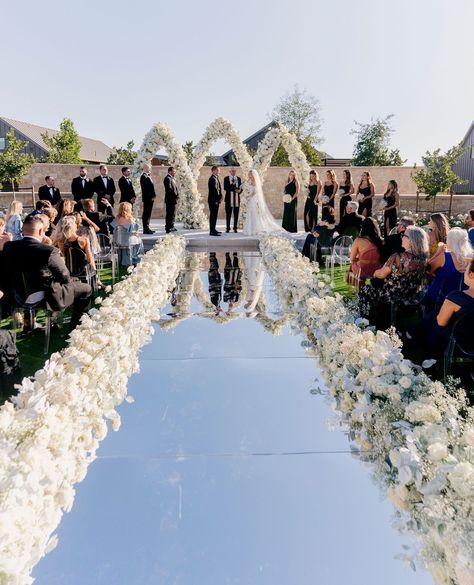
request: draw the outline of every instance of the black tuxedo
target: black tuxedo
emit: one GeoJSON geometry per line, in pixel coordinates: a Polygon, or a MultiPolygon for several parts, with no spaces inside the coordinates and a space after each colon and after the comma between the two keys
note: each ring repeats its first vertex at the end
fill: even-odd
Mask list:
{"type": "Polygon", "coordinates": [[[94,191],[94,186],[92,180],[88,178],[83,178],[79,176],[73,179],[71,185],[71,190],[73,197],[74,201],[78,202],[83,199],[88,199],[93,197],[94,191]]]}
{"type": "Polygon", "coordinates": [[[226,259],[224,273],[224,293],[223,298],[224,302],[232,303],[236,303],[239,299],[242,287],[241,281],[242,279],[242,273],[239,266],[239,259],[237,253],[233,253],[233,258],[232,260],[229,252],[225,254],[226,259]]]}
{"type": "Polygon", "coordinates": [[[60,190],[56,187],[49,187],[46,185],[42,185],[38,190],[38,200],[46,200],[50,202],[54,206],[58,204],[61,199],[60,190]],[[50,192],[52,188],[52,193],[50,192]]]}
{"type": "Polygon", "coordinates": [[[140,178],[140,183],[142,195],[143,209],[142,217],[143,229],[144,232],[149,231],[150,227],[149,223],[151,218],[154,201],[156,195],[153,181],[150,175],[143,173],[140,178]]]}
{"type": "Polygon", "coordinates": [[[6,270],[8,281],[7,286],[10,292],[18,286],[19,280],[19,273],[28,273],[29,277],[28,282],[29,292],[44,291],[46,301],[51,310],[55,311],[62,310],[73,304],[73,313],[71,321],[71,329],[78,324],[80,317],[87,306],[91,295],[91,287],[87,284],[74,281],[71,277],[58,248],[40,243],[35,238],[25,237],[23,239],[11,242],[6,242],[3,249],[3,262],[6,270]]]}
{"type": "Polygon", "coordinates": [[[211,303],[219,310],[222,296],[222,279],[221,275],[219,271],[219,266],[217,258],[215,253],[209,253],[209,261],[210,263],[208,273],[209,292],[211,303]]]}
{"type": "Polygon", "coordinates": [[[364,219],[364,217],[355,213],[346,213],[340,220],[339,224],[335,228],[335,232],[337,231],[340,236],[344,235],[345,230],[351,227],[355,227],[360,230],[362,222],[364,219]]]}
{"type": "Polygon", "coordinates": [[[216,225],[219,208],[219,206],[222,200],[222,191],[221,184],[219,180],[218,176],[212,174],[208,181],[208,202],[210,213],[209,221],[210,229],[210,234],[212,235],[216,233],[216,225]]]}
{"type": "Polygon", "coordinates": [[[175,180],[172,176],[168,174],[163,180],[165,191],[165,195],[164,200],[166,208],[166,218],[165,229],[167,233],[174,228],[174,224],[176,211],[176,205],[178,201],[179,197],[179,191],[175,180]]]}
{"type": "Polygon", "coordinates": [[[128,202],[133,205],[135,203],[136,197],[135,191],[131,180],[122,175],[119,180],[118,184],[121,194],[120,203],[124,202],[128,202]]]}
{"type": "Polygon", "coordinates": [[[232,214],[234,214],[234,230],[237,230],[238,221],[240,204],[241,180],[239,176],[226,176],[224,179],[225,203],[226,219],[226,225],[227,231],[230,231],[230,225],[232,214]]]}
{"type": "Polygon", "coordinates": [[[95,177],[93,181],[95,194],[97,192],[97,208],[99,212],[104,212],[106,207],[102,202],[101,204],[101,199],[105,198],[110,202],[113,207],[115,203],[114,196],[116,189],[114,181],[111,177],[107,176],[107,186],[104,185],[103,179],[101,175],[95,177]]]}

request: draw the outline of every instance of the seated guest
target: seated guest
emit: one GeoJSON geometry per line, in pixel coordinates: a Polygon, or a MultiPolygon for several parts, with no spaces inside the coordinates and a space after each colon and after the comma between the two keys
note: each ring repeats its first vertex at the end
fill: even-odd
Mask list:
{"type": "Polygon", "coordinates": [[[133,264],[137,264],[143,254],[143,244],[139,236],[139,226],[137,222],[133,217],[132,212],[132,204],[127,202],[120,203],[117,215],[113,225],[114,229],[114,241],[119,248],[118,250],[119,264],[123,266],[129,266],[133,264]]]}
{"type": "Polygon", "coordinates": [[[41,240],[41,243],[49,245],[52,245],[52,241],[51,239],[47,234],[50,228],[50,220],[48,216],[45,214],[41,213],[36,215],[39,217],[43,223],[44,230],[44,234],[41,240]]]}
{"type": "Polygon", "coordinates": [[[38,191],[38,200],[44,200],[49,201],[55,207],[61,200],[60,190],[55,186],[55,178],[50,175],[45,176],[45,185],[41,186],[38,191]]]}
{"type": "Polygon", "coordinates": [[[5,233],[5,226],[6,224],[4,219],[0,217],[0,251],[2,251],[5,243],[9,241],[12,241],[13,237],[11,233],[5,233]]]}
{"type": "Polygon", "coordinates": [[[107,199],[102,199],[101,202],[104,207],[105,212],[97,212],[95,209],[95,202],[91,199],[85,199],[81,201],[82,208],[85,214],[93,223],[99,227],[99,233],[108,236],[110,235],[110,225],[115,217],[113,207],[107,199]]]}
{"type": "Polygon", "coordinates": [[[468,235],[466,231],[460,228],[452,228],[447,235],[447,242],[446,246],[440,247],[436,256],[429,264],[429,272],[435,276],[427,290],[424,301],[427,306],[434,306],[440,294],[446,295],[453,290],[460,288],[462,276],[470,259],[474,257],[474,251],[469,242],[468,235]]]}
{"type": "Polygon", "coordinates": [[[56,226],[60,220],[64,217],[70,215],[74,211],[76,203],[70,199],[62,199],[57,207],[58,214],[55,220],[56,226]]]}
{"type": "Polygon", "coordinates": [[[350,228],[356,228],[358,232],[361,227],[364,217],[357,213],[359,204],[355,201],[349,201],[346,205],[346,211],[345,215],[341,218],[339,224],[336,225],[334,230],[337,234],[341,236],[345,235],[346,230],[350,228]]]}
{"type": "Polygon", "coordinates": [[[91,250],[94,255],[98,253],[100,250],[97,234],[99,231],[99,227],[93,222],[89,219],[83,211],[76,211],[71,214],[75,217],[76,221],[77,228],[77,232],[78,236],[85,237],[88,239],[91,247],[91,250]]]}
{"type": "Polygon", "coordinates": [[[56,208],[52,207],[44,207],[42,211],[41,210],[41,214],[47,216],[49,220],[49,227],[46,232],[45,236],[51,237],[54,230],[55,225],[54,223],[58,214],[56,208]]]}
{"type": "Polygon", "coordinates": [[[35,202],[35,210],[31,213],[34,214],[42,213],[45,208],[53,208],[50,202],[51,201],[39,200],[35,202]]]}
{"type": "Polygon", "coordinates": [[[13,240],[18,240],[22,239],[22,226],[23,224],[21,215],[23,211],[23,206],[21,201],[15,200],[10,203],[7,213],[6,217],[6,221],[5,232],[11,234],[13,240]]]}
{"type": "Polygon", "coordinates": [[[371,283],[364,286],[359,293],[359,308],[361,315],[368,318],[371,322],[375,322],[376,316],[380,316],[379,324],[385,319],[386,315],[378,312],[383,305],[385,310],[393,302],[412,300],[419,291],[423,282],[429,251],[428,238],[426,232],[419,227],[409,226],[404,233],[402,242],[403,252],[393,254],[381,268],[375,271],[371,283]]]}
{"type": "Polygon", "coordinates": [[[42,244],[41,240],[44,234],[44,229],[42,221],[38,216],[31,215],[26,217],[23,227],[23,240],[8,242],[4,245],[3,260],[8,281],[7,285],[10,290],[14,289],[18,280],[19,273],[29,273],[32,291],[44,291],[46,302],[52,311],[60,311],[73,304],[73,311],[71,321],[71,329],[77,325],[82,314],[88,305],[91,294],[91,287],[84,283],[73,281],[59,252],[55,247],[42,244]]]}
{"type": "MultiPolygon", "coordinates": [[[[60,250],[62,255],[66,256],[71,249],[80,249],[85,255],[80,254],[75,256],[73,273],[77,274],[83,272],[87,264],[91,267],[92,271],[96,273],[96,267],[94,257],[92,253],[90,243],[88,238],[83,236],[79,236],[77,232],[78,230],[77,221],[75,215],[71,215],[63,218],[58,225],[53,235],[54,236],[53,243],[60,250]]],[[[81,222],[80,215],[78,220],[81,222]]]]}
{"type": "MultiPolygon", "coordinates": [[[[453,291],[448,294],[437,315],[433,314],[421,322],[414,335],[417,346],[425,350],[424,358],[441,358],[447,346],[453,325],[458,319],[470,314],[463,326],[456,328],[456,339],[464,349],[470,351],[474,350],[474,338],[472,334],[474,327],[474,260],[471,260],[466,268],[463,279],[466,289],[461,291],[453,291]]],[[[413,339],[409,334],[407,339],[413,339]]]]}
{"type": "MultiPolygon", "coordinates": [[[[378,224],[372,217],[368,217],[363,220],[359,237],[356,238],[351,248],[350,261],[350,273],[356,274],[360,274],[360,279],[362,285],[367,278],[373,277],[375,271],[381,267],[381,260],[383,252],[383,242],[378,224]]],[[[347,280],[351,281],[350,276],[347,280]]]]}
{"type": "Polygon", "coordinates": [[[311,245],[316,243],[317,249],[316,259],[320,264],[322,261],[322,246],[326,247],[331,245],[336,222],[335,221],[335,213],[334,208],[325,205],[322,209],[322,216],[320,221],[307,236],[302,249],[302,255],[306,257],[310,258],[311,245]]]}
{"type": "Polygon", "coordinates": [[[428,225],[430,253],[430,260],[435,255],[439,248],[446,244],[447,234],[449,230],[449,223],[445,215],[441,213],[435,213],[430,216],[430,219],[428,225]]]}
{"type": "Polygon", "coordinates": [[[404,215],[397,223],[396,226],[396,233],[391,235],[387,235],[384,239],[384,248],[382,258],[385,262],[392,254],[401,252],[403,250],[402,245],[402,238],[405,231],[407,227],[415,225],[413,219],[404,215]]]}
{"type": "Polygon", "coordinates": [[[469,239],[471,244],[474,248],[474,209],[471,209],[468,213],[466,217],[466,226],[468,231],[469,239]]]}

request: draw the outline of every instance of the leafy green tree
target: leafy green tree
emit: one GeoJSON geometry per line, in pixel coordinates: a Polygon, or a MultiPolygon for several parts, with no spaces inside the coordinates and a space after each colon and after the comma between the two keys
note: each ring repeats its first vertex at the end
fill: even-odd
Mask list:
{"type": "Polygon", "coordinates": [[[453,184],[465,184],[468,182],[463,180],[453,171],[452,167],[465,151],[465,148],[461,143],[449,149],[444,155],[439,148],[432,152],[428,151],[422,158],[423,163],[425,168],[412,173],[412,177],[420,192],[425,193],[427,200],[435,198],[438,193],[443,192],[448,192],[451,188],[453,184]]]}
{"type": "Polygon", "coordinates": [[[111,152],[108,157],[107,164],[124,165],[133,165],[138,154],[134,150],[134,141],[130,140],[125,147],[113,147],[111,152]]]}
{"type": "Polygon", "coordinates": [[[29,172],[31,166],[35,161],[34,157],[30,154],[21,153],[28,143],[15,137],[14,129],[10,129],[6,134],[7,144],[5,151],[0,154],[0,182],[7,182],[11,184],[14,197],[15,199],[15,183],[20,183],[21,179],[29,172]]]}
{"type": "Polygon", "coordinates": [[[300,90],[297,84],[292,91],[285,94],[276,105],[270,115],[270,119],[281,123],[287,127],[296,137],[301,142],[307,140],[309,144],[313,147],[323,142],[321,131],[322,124],[321,111],[321,107],[318,99],[314,96],[308,93],[306,89],[300,90]]]}
{"type": "Polygon", "coordinates": [[[49,150],[47,158],[47,162],[69,164],[78,164],[82,163],[80,156],[81,143],[80,138],[75,128],[72,120],[68,118],[64,118],[59,127],[59,131],[55,136],[49,136],[48,132],[41,135],[49,150]]]}
{"type": "Polygon", "coordinates": [[[363,124],[355,121],[356,127],[350,132],[357,138],[354,146],[352,163],[356,166],[402,166],[406,161],[401,158],[399,149],[390,149],[390,140],[394,131],[391,126],[390,121],[393,115],[389,115],[383,118],[372,119],[370,123],[363,124]]]}
{"type": "MultiPolygon", "coordinates": [[[[311,143],[309,138],[300,141],[301,148],[307,159],[309,165],[314,166],[321,166],[322,164],[320,153],[311,143]]],[[[284,147],[280,144],[272,157],[271,166],[285,166],[283,167],[291,166],[288,155],[284,147]]]]}
{"type": "Polygon", "coordinates": [[[188,164],[190,163],[193,157],[194,151],[194,146],[195,148],[193,141],[186,141],[184,145],[182,147],[187,159],[188,164]]]}

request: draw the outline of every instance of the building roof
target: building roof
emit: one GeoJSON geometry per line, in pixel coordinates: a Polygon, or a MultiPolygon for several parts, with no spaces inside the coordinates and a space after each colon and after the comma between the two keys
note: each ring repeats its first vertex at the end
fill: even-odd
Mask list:
{"type": "Polygon", "coordinates": [[[462,141],[463,146],[464,145],[468,139],[471,134],[471,133],[474,128],[474,120],[470,125],[470,126],[467,132],[462,141]]]}
{"type": "MultiPolygon", "coordinates": [[[[58,130],[51,129],[12,119],[1,117],[2,120],[23,135],[30,141],[36,144],[48,153],[49,149],[43,140],[41,134],[47,133],[50,137],[58,134],[58,130]]],[[[81,145],[80,158],[85,161],[94,162],[106,162],[112,149],[100,141],[80,136],[81,145]]]]}

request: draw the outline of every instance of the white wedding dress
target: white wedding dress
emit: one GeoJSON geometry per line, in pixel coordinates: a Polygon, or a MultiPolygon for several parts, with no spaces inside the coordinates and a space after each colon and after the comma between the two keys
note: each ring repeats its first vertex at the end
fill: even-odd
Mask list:
{"type": "Polygon", "coordinates": [[[283,232],[282,227],[277,223],[266,204],[259,174],[255,169],[250,171],[256,184],[248,187],[247,211],[243,229],[243,235],[253,236],[274,232],[283,232]]]}

